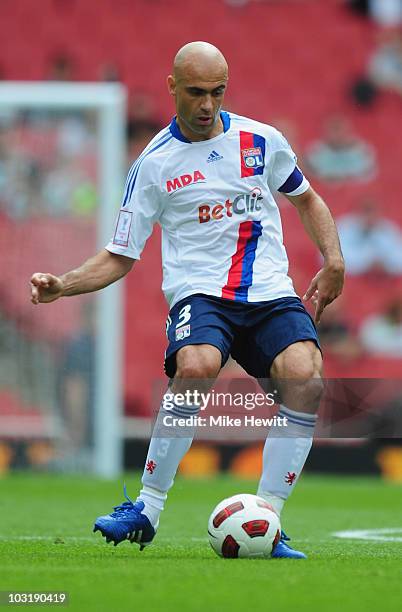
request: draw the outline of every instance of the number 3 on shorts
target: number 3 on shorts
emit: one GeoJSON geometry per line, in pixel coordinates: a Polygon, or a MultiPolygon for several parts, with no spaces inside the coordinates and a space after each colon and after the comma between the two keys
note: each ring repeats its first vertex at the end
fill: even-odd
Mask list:
{"type": "Polygon", "coordinates": [[[188,322],[190,320],[191,316],[191,304],[186,304],[180,311],[178,317],[179,315],[179,322],[177,323],[176,328],[177,329],[188,322]]]}

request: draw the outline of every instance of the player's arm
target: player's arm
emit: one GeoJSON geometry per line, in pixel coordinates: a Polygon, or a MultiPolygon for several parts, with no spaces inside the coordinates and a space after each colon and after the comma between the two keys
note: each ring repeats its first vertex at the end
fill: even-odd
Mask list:
{"type": "MultiPolygon", "coordinates": [[[[31,279],[31,300],[34,305],[43,302],[51,302],[61,297],[77,295],[97,291],[120,279],[130,271],[135,261],[139,259],[147,239],[150,235],[154,225],[158,220],[161,214],[162,206],[160,195],[160,163],[148,158],[144,152],[130,169],[120,209],[117,216],[115,228],[112,238],[103,250],[87,261],[78,268],[58,277],[51,274],[35,273],[31,279]]],[[[169,138],[162,143],[168,142],[169,138]]]]}
{"type": "Polygon", "coordinates": [[[96,291],[109,285],[126,275],[131,269],[135,260],[129,257],[112,253],[105,249],[89,259],[82,265],[78,268],[67,273],[59,277],[48,273],[35,273],[31,278],[31,302],[34,304],[51,302],[61,297],[68,296],[72,296],[96,291]]]}
{"type": "Polygon", "coordinates": [[[322,198],[310,187],[303,194],[295,196],[287,195],[288,199],[297,209],[302,222],[308,234],[319,249],[324,259],[324,266],[312,280],[303,298],[308,301],[311,297],[316,308],[315,313],[315,320],[318,324],[324,308],[334,300],[342,291],[344,281],[345,267],[335,223],[329,210],[322,198]]]}

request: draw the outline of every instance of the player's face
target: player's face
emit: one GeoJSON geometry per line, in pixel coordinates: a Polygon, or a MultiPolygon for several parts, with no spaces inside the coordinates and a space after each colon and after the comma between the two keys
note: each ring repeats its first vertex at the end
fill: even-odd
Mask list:
{"type": "Polygon", "coordinates": [[[211,138],[217,135],[222,131],[222,127],[219,114],[222,106],[227,83],[227,75],[224,73],[214,75],[209,79],[187,77],[178,80],[173,77],[168,77],[168,84],[170,92],[175,97],[176,111],[180,127],[185,135],[191,140],[202,140],[211,138]]]}

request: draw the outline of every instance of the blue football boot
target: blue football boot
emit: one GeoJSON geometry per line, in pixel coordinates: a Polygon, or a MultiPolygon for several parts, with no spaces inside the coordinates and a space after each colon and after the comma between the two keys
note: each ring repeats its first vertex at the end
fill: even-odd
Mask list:
{"type": "Polygon", "coordinates": [[[302,559],[306,559],[307,557],[303,552],[297,551],[291,548],[287,543],[290,539],[285,533],[284,531],[281,531],[281,536],[278,542],[275,546],[271,554],[271,558],[279,558],[302,559]]]}
{"type": "Polygon", "coordinates": [[[115,546],[126,539],[132,543],[135,542],[140,545],[140,550],[151,543],[155,535],[156,530],[151,524],[148,518],[142,512],[145,504],[141,501],[133,502],[128,496],[126,490],[126,486],[124,486],[124,494],[127,501],[118,506],[114,507],[114,512],[108,515],[101,516],[96,519],[93,530],[95,532],[99,530],[106,539],[107,543],[113,541],[115,546]]]}

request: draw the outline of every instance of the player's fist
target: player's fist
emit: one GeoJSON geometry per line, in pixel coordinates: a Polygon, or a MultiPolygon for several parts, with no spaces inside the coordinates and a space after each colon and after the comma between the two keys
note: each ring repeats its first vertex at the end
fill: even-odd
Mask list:
{"type": "Polygon", "coordinates": [[[63,288],[63,283],[60,278],[48,273],[34,273],[30,280],[31,294],[31,302],[35,305],[39,303],[48,303],[53,301],[62,296],[63,288]]]}

